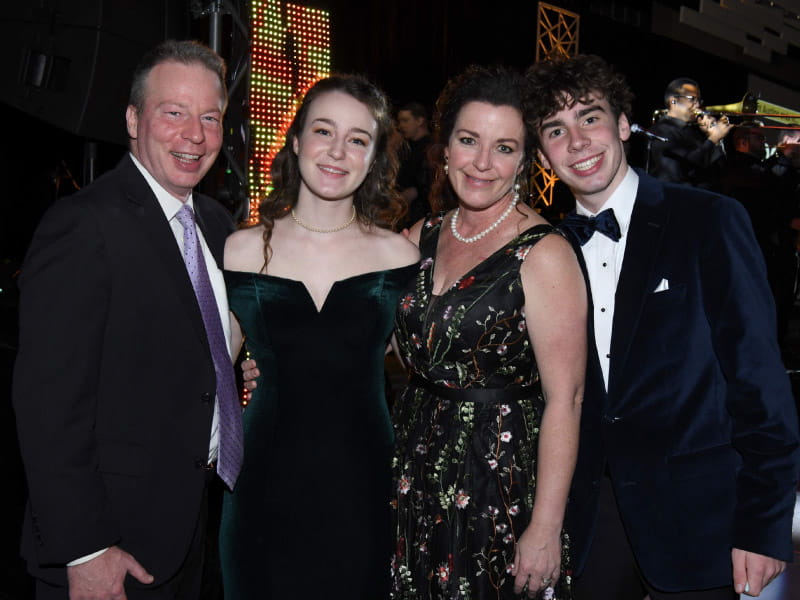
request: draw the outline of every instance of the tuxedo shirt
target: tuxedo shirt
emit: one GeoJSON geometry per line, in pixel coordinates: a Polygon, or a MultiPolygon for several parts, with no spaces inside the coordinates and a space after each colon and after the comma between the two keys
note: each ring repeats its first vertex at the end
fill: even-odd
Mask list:
{"type": "MultiPolygon", "coordinates": [[[[601,210],[612,209],[620,228],[621,236],[617,242],[597,231],[581,248],[587,270],[593,303],[595,342],[606,390],[608,390],[611,339],[614,314],[616,289],[622,267],[630,221],[638,186],[639,177],[629,166],[625,177],[603,206],[601,210]]],[[[576,201],[576,213],[593,218],[598,213],[593,213],[576,201]]]]}

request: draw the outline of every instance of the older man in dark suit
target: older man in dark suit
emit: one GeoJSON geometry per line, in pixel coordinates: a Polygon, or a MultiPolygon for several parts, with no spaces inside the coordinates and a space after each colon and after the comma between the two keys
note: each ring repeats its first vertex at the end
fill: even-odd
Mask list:
{"type": "Polygon", "coordinates": [[[736,599],[741,592],[757,595],[792,559],[791,525],[797,480],[799,451],[797,416],[775,338],[774,307],[765,276],[764,264],[745,211],[734,200],[694,188],[662,182],[628,167],[623,146],[629,135],[630,91],[622,78],[598,57],[580,56],[562,62],[534,64],[530,72],[541,161],[569,187],[577,201],[577,210],[563,222],[584,264],[592,295],[593,319],[579,455],[566,517],[573,544],[576,599],[641,600],[646,593],[654,600],[736,599]]]}
{"type": "Polygon", "coordinates": [[[79,193],[57,203],[41,221],[21,272],[20,347],[15,369],[14,400],[21,448],[30,492],[22,550],[37,581],[37,598],[198,599],[200,585],[208,487],[215,469],[229,487],[234,485],[241,461],[241,419],[228,347],[229,319],[221,266],[224,240],[233,227],[229,215],[218,203],[191,191],[214,163],[222,143],[222,118],[226,105],[225,64],[217,54],[198,43],[166,41],[145,56],[135,72],[126,119],[132,150],[115,169],[79,193]]]}

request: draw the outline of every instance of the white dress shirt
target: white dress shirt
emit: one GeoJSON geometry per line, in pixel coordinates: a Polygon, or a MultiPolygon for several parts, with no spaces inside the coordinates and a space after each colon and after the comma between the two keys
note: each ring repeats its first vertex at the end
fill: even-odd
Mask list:
{"type": "MultiPolygon", "coordinates": [[[[631,216],[638,187],[638,174],[629,166],[625,177],[600,210],[612,208],[621,231],[620,241],[615,242],[600,232],[595,232],[588,242],[581,247],[588,274],[594,309],[594,324],[595,342],[604,381],[607,391],[610,360],[610,346],[614,313],[616,289],[623,262],[631,216]]],[[[591,212],[576,201],[576,213],[586,216],[594,216],[598,213],[591,212]]]]}

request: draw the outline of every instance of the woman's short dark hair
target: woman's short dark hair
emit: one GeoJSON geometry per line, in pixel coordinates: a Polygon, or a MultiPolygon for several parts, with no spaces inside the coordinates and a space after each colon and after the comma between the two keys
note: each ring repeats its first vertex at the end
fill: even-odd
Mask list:
{"type": "Polygon", "coordinates": [[[436,167],[430,200],[434,211],[445,210],[456,206],[458,201],[443,170],[444,162],[444,150],[454,129],[457,118],[464,106],[472,102],[482,102],[495,106],[508,106],[517,110],[520,114],[523,122],[525,137],[523,147],[523,170],[518,179],[520,186],[520,198],[527,198],[531,163],[534,157],[533,134],[533,125],[529,118],[529,95],[525,78],[516,70],[501,66],[488,67],[473,65],[447,83],[436,102],[434,121],[434,142],[428,152],[429,159],[436,167]]]}
{"type": "Polygon", "coordinates": [[[285,144],[274,158],[270,169],[273,189],[259,206],[259,223],[264,226],[264,242],[265,266],[269,259],[270,252],[269,245],[275,220],[285,217],[297,202],[301,180],[298,158],[293,148],[294,140],[299,137],[305,126],[310,107],[316,98],[329,92],[340,92],[348,95],[366,106],[377,125],[373,163],[365,179],[355,192],[353,202],[358,220],[365,225],[375,225],[385,228],[393,228],[405,211],[399,195],[395,188],[395,181],[398,167],[395,153],[389,150],[388,141],[393,128],[390,106],[385,94],[361,75],[338,74],[317,81],[306,93],[286,134],[285,144]]]}
{"type": "MultiPolygon", "coordinates": [[[[633,94],[624,77],[597,55],[579,55],[571,58],[558,58],[537,63],[531,66],[526,74],[530,87],[534,123],[537,131],[545,119],[565,108],[570,108],[578,103],[587,103],[591,97],[607,99],[615,119],[623,114],[630,115],[632,106],[633,94]]],[[[535,143],[537,147],[541,144],[536,132],[535,143]]]]}

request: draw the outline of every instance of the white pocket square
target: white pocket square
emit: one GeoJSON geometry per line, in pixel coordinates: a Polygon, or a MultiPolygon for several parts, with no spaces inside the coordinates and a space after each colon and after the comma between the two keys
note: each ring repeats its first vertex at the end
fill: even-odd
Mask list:
{"type": "Polygon", "coordinates": [[[662,279],[660,282],[653,291],[653,293],[657,293],[669,290],[669,283],[667,279],[662,279]]]}

